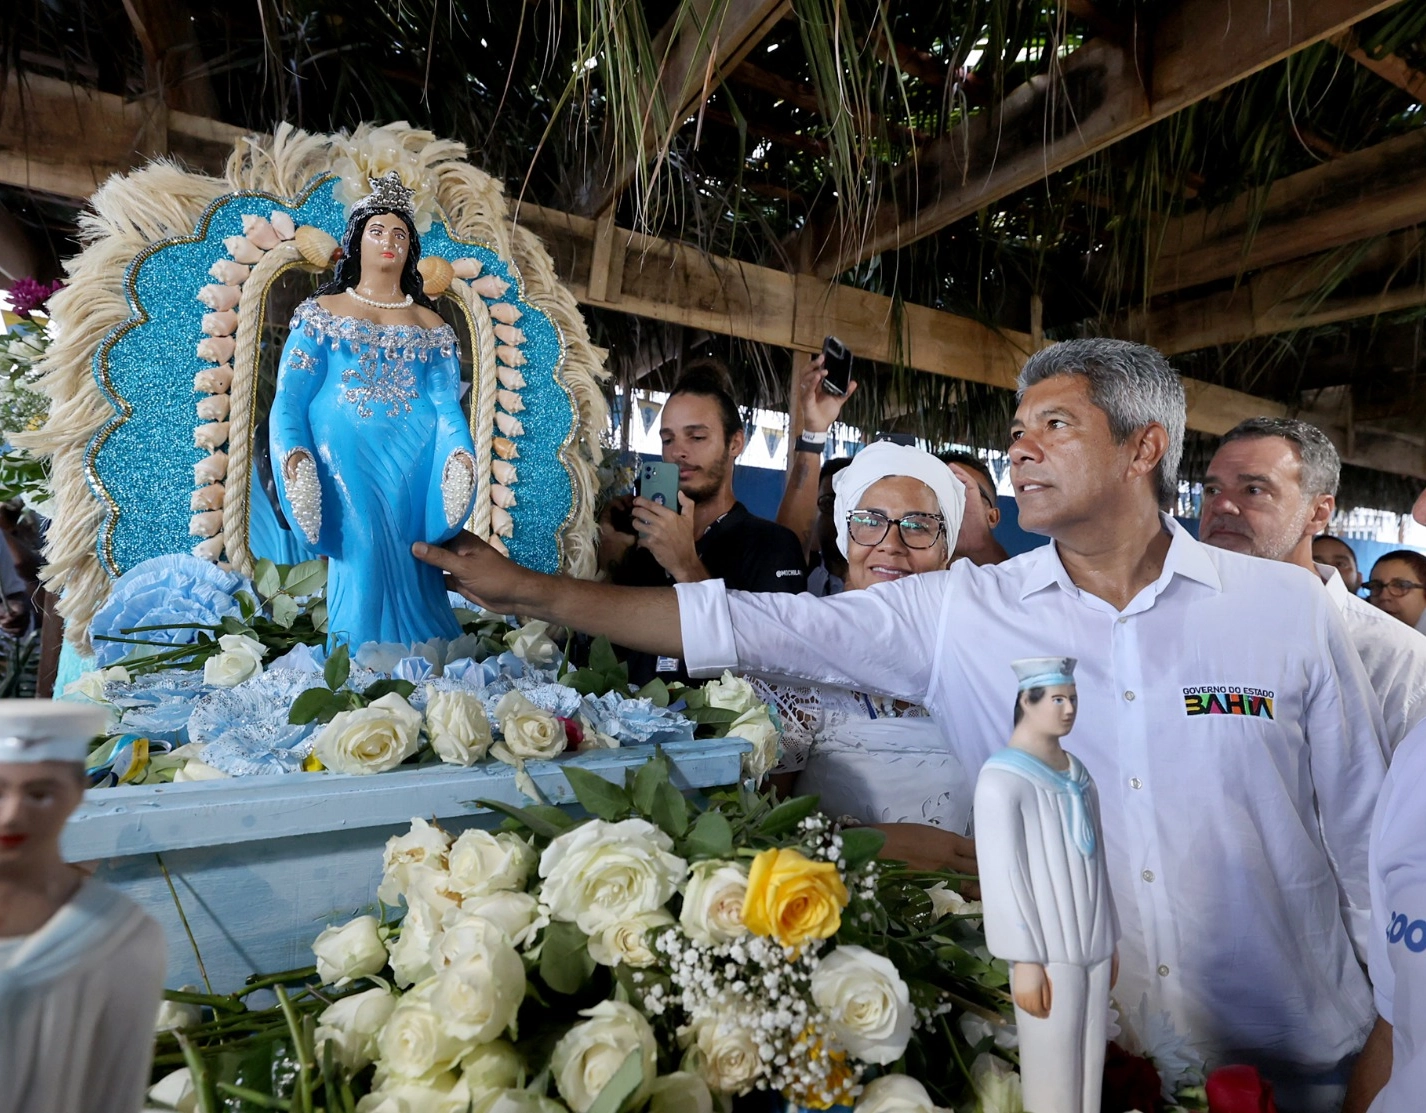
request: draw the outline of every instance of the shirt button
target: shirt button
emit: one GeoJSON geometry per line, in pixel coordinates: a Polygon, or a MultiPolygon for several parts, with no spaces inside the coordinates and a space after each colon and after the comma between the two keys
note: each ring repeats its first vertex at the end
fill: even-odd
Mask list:
{"type": "Polygon", "coordinates": [[[1155,878],[1155,875],[1152,870],[1145,869],[1141,875],[1145,882],[1153,882],[1155,878]]]}
{"type": "Polygon", "coordinates": [[[1160,976],[1168,976],[1170,972],[1169,966],[1165,964],[1161,964],[1157,967],[1157,971],[1160,976]]]}
{"type": "Polygon", "coordinates": [[[1143,783],[1141,779],[1136,777],[1130,779],[1130,784],[1132,788],[1136,790],[1141,789],[1143,783]]]}
{"type": "Polygon", "coordinates": [[[1132,701],[1136,698],[1134,691],[1124,691],[1124,697],[1126,701],[1132,701]]]}
{"type": "Polygon", "coordinates": [[[1122,616],[1117,619],[1117,623],[1121,625],[1127,623],[1128,620],[1126,616],[1122,616]]]}

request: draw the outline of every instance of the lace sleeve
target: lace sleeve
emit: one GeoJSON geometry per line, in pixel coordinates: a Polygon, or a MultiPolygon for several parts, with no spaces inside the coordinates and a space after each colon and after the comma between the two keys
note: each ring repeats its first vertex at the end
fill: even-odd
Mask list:
{"type": "Polygon", "coordinates": [[[782,726],[782,751],[779,763],[771,772],[772,774],[797,772],[804,768],[823,721],[823,710],[817,689],[812,687],[792,687],[770,684],[755,678],[749,678],[754,690],[772,709],[782,726]]]}

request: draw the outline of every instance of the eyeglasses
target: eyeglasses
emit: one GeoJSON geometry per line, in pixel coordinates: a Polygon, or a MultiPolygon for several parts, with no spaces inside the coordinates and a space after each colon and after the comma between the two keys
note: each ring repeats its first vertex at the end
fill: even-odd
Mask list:
{"type": "Polygon", "coordinates": [[[1367,580],[1362,585],[1371,597],[1382,594],[1392,598],[1402,597],[1412,590],[1426,588],[1426,584],[1400,579],[1395,579],[1388,581],[1367,580]]]}
{"type": "Polygon", "coordinates": [[[926,513],[910,513],[899,519],[892,519],[882,512],[874,510],[855,510],[848,513],[847,520],[850,539],[857,544],[868,547],[880,544],[888,535],[893,523],[897,526],[902,542],[910,549],[926,549],[932,547],[945,532],[945,523],[942,515],[926,513]]]}

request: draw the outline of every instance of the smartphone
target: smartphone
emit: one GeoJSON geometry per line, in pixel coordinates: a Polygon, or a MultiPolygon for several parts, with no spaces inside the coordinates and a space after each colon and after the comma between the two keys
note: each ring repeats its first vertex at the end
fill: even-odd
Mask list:
{"type": "Polygon", "coordinates": [[[827,393],[839,396],[846,395],[851,376],[852,352],[839,340],[833,336],[826,336],[824,342],[822,352],[826,376],[822,383],[822,387],[827,393]]]}
{"type": "Polygon", "coordinates": [[[640,464],[638,475],[638,492],[641,497],[659,505],[670,507],[679,513],[680,509],[678,498],[679,482],[679,469],[676,463],[661,461],[647,461],[640,464]]]}

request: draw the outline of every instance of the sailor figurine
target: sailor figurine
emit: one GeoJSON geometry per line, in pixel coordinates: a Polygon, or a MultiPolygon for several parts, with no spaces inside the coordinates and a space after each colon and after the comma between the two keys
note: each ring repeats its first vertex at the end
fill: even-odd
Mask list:
{"type": "Polygon", "coordinates": [[[1024,1107],[1027,1113],[1099,1113],[1109,991],[1116,974],[1118,925],[1105,864],[1096,787],[1081,762],[1061,748],[1060,739],[1071,731],[1078,710],[1073,658],[1057,657],[1012,661],[1019,683],[1010,745],[986,761],[979,774],[974,801],[975,829],[988,949],[1012,964],[1011,981],[1018,1029],[1024,1107]]]}
{"type": "Polygon", "coordinates": [[[103,730],[106,713],[96,706],[41,700],[0,700],[0,1113],[136,1113],[142,1106],[153,1053],[154,1028],[165,974],[165,945],[160,927],[132,901],[63,861],[59,842],[66,820],[82,800],[86,782],[85,763],[91,739],[103,730]]]}

